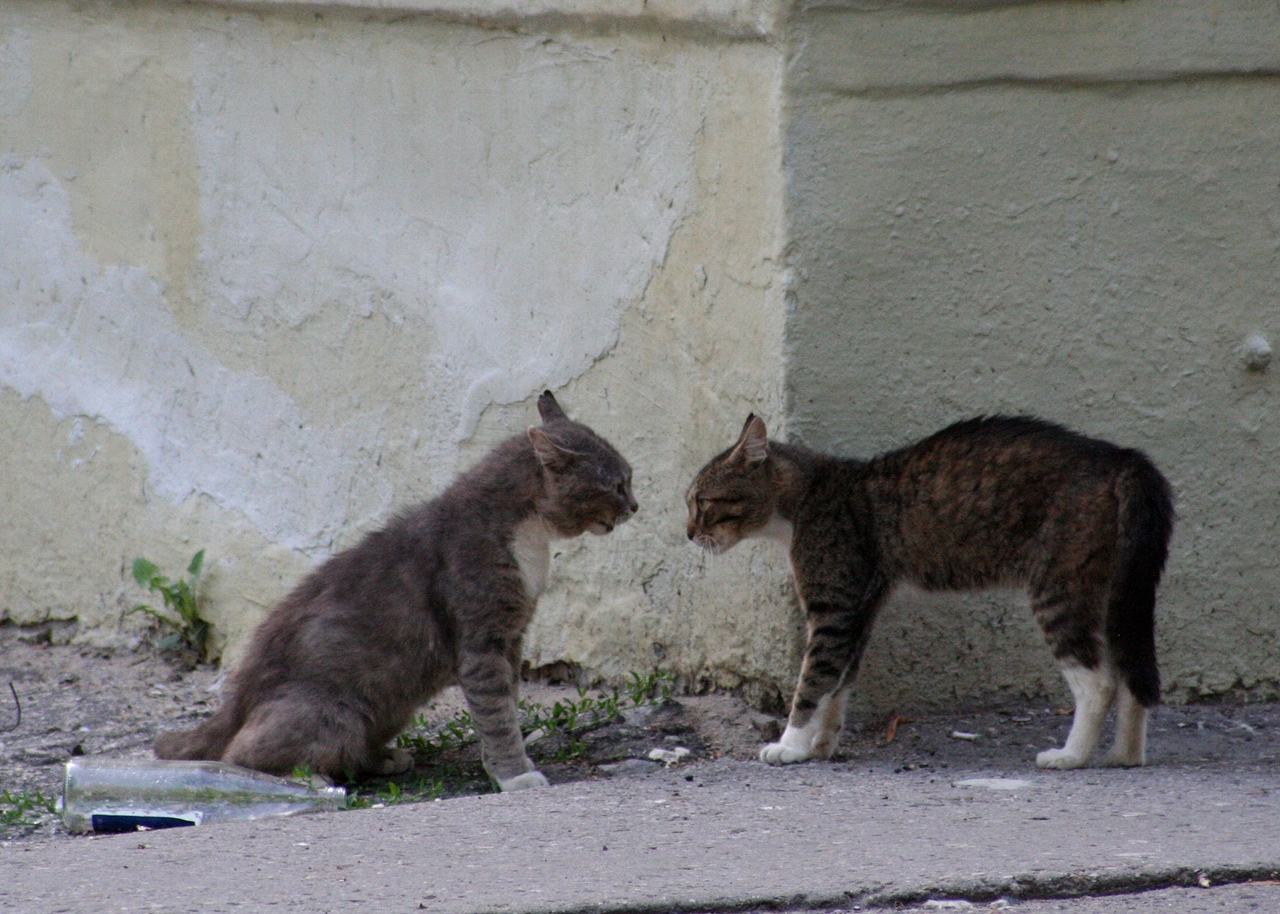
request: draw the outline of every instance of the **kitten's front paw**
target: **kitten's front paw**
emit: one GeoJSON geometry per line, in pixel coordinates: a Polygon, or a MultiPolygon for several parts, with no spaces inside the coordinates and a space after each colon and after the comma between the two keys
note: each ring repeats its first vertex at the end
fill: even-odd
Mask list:
{"type": "Polygon", "coordinates": [[[1048,749],[1037,754],[1036,761],[1038,767],[1044,769],[1069,770],[1083,767],[1087,759],[1061,749],[1048,749]]]}
{"type": "Polygon", "coordinates": [[[768,744],[762,748],[759,754],[760,760],[768,764],[775,766],[805,761],[810,758],[809,752],[791,745],[786,745],[782,741],[768,744]]]}
{"type": "Polygon", "coordinates": [[[499,786],[502,792],[509,792],[517,790],[545,787],[550,786],[544,775],[539,771],[533,770],[505,780],[499,780],[499,786]]]}

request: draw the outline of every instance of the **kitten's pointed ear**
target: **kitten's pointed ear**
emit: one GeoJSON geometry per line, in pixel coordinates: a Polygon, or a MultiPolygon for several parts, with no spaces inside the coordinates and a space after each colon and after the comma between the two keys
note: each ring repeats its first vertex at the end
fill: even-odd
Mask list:
{"type": "Polygon", "coordinates": [[[567,416],[556,400],[551,391],[547,390],[538,397],[538,408],[540,416],[544,424],[556,420],[568,420],[567,416]]]}
{"type": "Polygon", "coordinates": [[[572,452],[562,449],[540,428],[536,426],[529,426],[528,435],[540,463],[545,467],[556,469],[561,469],[569,465],[576,455],[572,452]]]}
{"type": "Polygon", "coordinates": [[[761,419],[752,414],[747,418],[739,439],[734,448],[732,455],[733,459],[739,459],[749,464],[756,464],[764,461],[768,456],[768,435],[766,426],[761,419]]]}

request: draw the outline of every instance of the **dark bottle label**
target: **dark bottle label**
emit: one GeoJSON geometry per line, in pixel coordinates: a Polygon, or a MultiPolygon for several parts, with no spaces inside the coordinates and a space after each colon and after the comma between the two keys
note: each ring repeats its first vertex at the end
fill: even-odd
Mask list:
{"type": "Polygon", "coordinates": [[[193,826],[199,824],[198,816],[184,817],[168,815],[124,814],[112,814],[94,813],[91,818],[92,828],[95,833],[123,833],[167,828],[193,826]]]}

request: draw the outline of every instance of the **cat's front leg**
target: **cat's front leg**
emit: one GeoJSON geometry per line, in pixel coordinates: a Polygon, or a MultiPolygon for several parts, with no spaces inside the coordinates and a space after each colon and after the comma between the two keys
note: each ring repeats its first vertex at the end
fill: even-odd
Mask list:
{"type": "Polygon", "coordinates": [[[859,605],[851,606],[832,600],[804,599],[809,636],[802,667],[787,725],[779,741],[765,745],[759,759],[773,766],[815,759],[829,759],[835,752],[844,720],[846,701],[878,606],[884,589],[873,583],[860,588],[863,598],[859,605]]]}
{"type": "Polygon", "coordinates": [[[778,742],[771,743],[762,748],[759,755],[761,760],[772,765],[780,765],[806,761],[810,759],[829,759],[834,753],[843,724],[846,689],[822,697],[807,720],[799,724],[793,723],[797,718],[794,710],[783,733],[778,742]]]}
{"type": "Polygon", "coordinates": [[[482,652],[472,656],[463,663],[459,673],[459,682],[471,712],[481,743],[482,761],[485,769],[504,792],[548,785],[547,780],[525,753],[523,739],[518,725],[516,697],[513,686],[515,672],[510,661],[502,652],[482,652]]]}

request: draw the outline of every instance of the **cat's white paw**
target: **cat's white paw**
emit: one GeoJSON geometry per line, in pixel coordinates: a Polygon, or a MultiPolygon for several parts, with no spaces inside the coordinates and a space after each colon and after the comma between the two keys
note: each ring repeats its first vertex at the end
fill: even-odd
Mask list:
{"type": "Polygon", "coordinates": [[[762,748],[759,754],[760,760],[768,764],[776,766],[806,761],[810,758],[810,753],[805,749],[779,741],[768,744],[762,748]]]}
{"type": "Polygon", "coordinates": [[[1066,770],[1079,768],[1084,766],[1087,759],[1064,749],[1048,749],[1037,754],[1036,761],[1038,767],[1044,769],[1066,770]]]}
{"type": "Polygon", "coordinates": [[[547,779],[540,771],[533,770],[505,780],[499,780],[499,786],[502,792],[509,792],[518,790],[545,787],[549,786],[547,779]]]}

